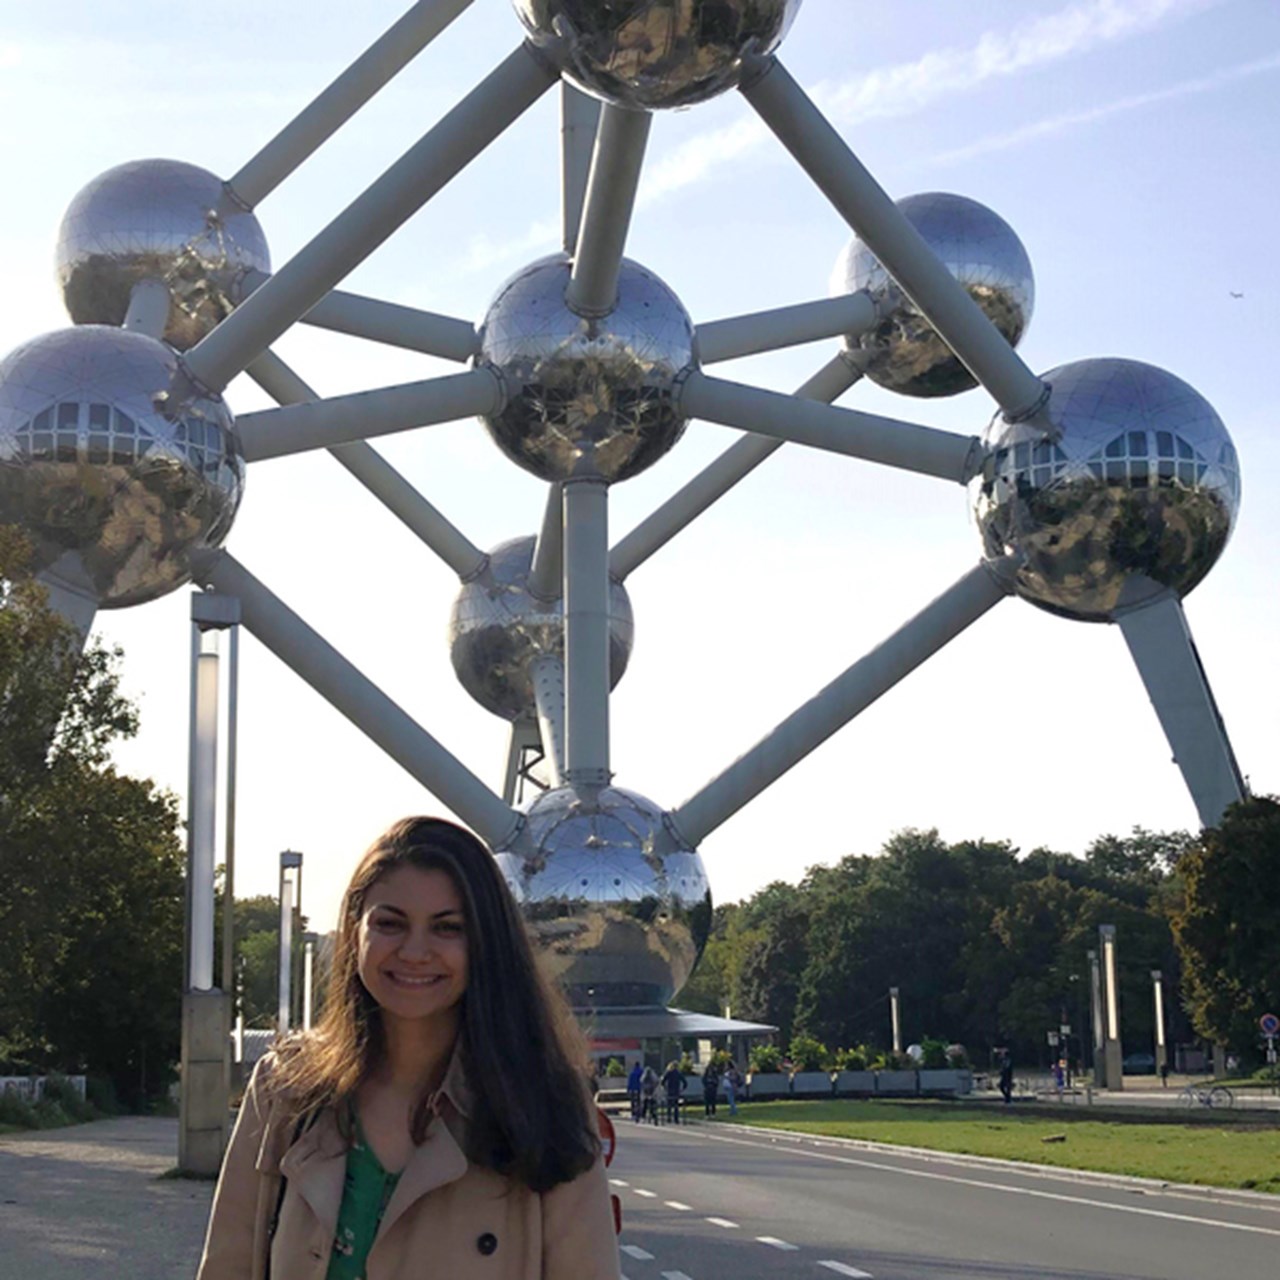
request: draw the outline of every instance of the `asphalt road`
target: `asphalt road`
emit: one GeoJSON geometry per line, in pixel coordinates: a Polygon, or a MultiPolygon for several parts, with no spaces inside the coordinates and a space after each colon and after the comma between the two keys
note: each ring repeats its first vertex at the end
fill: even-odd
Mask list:
{"type": "Polygon", "coordinates": [[[1210,1275],[1240,1280],[1271,1280],[1280,1275],[1280,1199],[1176,1192],[1018,1171],[991,1164],[905,1156],[819,1140],[801,1141],[723,1127],[651,1128],[620,1122],[618,1154],[610,1171],[623,1206],[623,1270],[629,1280],[814,1280],[834,1276],[868,1276],[883,1280],[1201,1280],[1210,1275]]]}

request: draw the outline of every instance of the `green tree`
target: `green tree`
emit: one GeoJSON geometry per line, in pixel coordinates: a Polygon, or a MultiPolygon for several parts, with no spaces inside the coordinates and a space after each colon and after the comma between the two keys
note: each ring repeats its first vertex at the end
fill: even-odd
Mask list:
{"type": "Polygon", "coordinates": [[[55,1070],[81,1070],[110,1077],[121,1099],[135,1101],[160,1091],[171,1077],[179,1037],[184,898],[182,849],[175,803],[149,782],[120,776],[107,761],[111,742],[136,731],[136,713],[118,689],[118,652],[90,643],[82,653],[78,635],[49,608],[44,590],[30,573],[28,547],[19,532],[0,528],[0,888],[0,1025],[4,1030],[3,1052],[13,1065],[55,1070]]]}
{"type": "Polygon", "coordinates": [[[1217,828],[1206,829],[1178,863],[1184,895],[1173,916],[1173,930],[1183,967],[1183,1003],[1197,1031],[1208,1039],[1251,1055],[1258,1050],[1258,1017],[1280,1009],[1280,800],[1270,796],[1247,799],[1230,807],[1217,828]]]}

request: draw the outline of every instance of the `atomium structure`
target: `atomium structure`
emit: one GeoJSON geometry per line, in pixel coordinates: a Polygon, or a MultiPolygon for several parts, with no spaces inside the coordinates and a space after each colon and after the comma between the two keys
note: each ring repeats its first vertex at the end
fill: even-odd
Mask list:
{"type": "MultiPolygon", "coordinates": [[[[1239,464],[1223,422],[1185,381],[1132,359],[1091,359],[1036,373],[1015,352],[1035,306],[1031,263],[1015,232],[994,212],[960,195],[927,192],[893,202],[787,72],[778,55],[801,0],[514,0],[513,53],[293,258],[273,270],[254,208],[463,10],[470,0],[421,0],[271,142],[226,180],[176,160],[128,163],[93,180],[69,206],[59,237],[56,268],[74,326],[28,342],[0,364],[0,521],[27,529],[53,600],[86,629],[96,609],[139,605],[190,581],[229,612],[490,843],[552,967],[580,1010],[662,1010],[692,972],[710,925],[712,899],[698,844],[821,742],[1010,595],[1069,619],[1121,627],[1204,823],[1244,792],[1180,605],[1224,551],[1240,504],[1239,464]],[[609,692],[626,671],[635,632],[626,577],[787,440],[968,487],[981,539],[976,566],[712,780],[676,806],[623,789],[610,769],[609,692]],[[454,671],[476,702],[512,725],[505,784],[499,792],[474,775],[223,549],[253,462],[319,448],[329,450],[459,575],[449,634],[454,671]],[[672,285],[624,255],[653,113],[739,92],[851,227],[829,297],[695,326],[672,285]],[[564,123],[563,252],[529,264],[499,288],[478,324],[338,291],[347,275],[531,105],[559,84],[564,123]],[[505,456],[549,487],[544,523],[488,551],[478,548],[372,449],[370,438],[475,416],[505,456]],[[464,367],[451,375],[326,400],[270,350],[300,321],[432,354],[464,367]],[[746,432],[724,455],[612,546],[608,535],[609,490],[664,458],[695,417],[746,432]],[[834,404],[862,378],[917,401],[984,386],[996,405],[984,435],[966,436],[834,404]],[[792,396],[713,377],[716,362],[824,338],[834,343],[831,359],[792,396]],[[222,390],[246,371],[280,407],[233,417],[222,390]],[[539,784],[531,804],[517,806],[522,781],[539,784]]],[[[194,858],[202,823],[193,820],[193,990],[212,986],[212,859],[194,858]]],[[[207,752],[196,733],[194,779],[207,752]]]]}

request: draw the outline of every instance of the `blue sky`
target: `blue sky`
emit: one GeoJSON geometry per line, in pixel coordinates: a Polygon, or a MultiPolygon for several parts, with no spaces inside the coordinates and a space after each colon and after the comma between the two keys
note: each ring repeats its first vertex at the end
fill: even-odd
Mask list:
{"type": "MultiPolygon", "coordinates": [[[[1277,567],[1280,452],[1266,379],[1275,364],[1280,270],[1272,250],[1280,168],[1280,7],[1258,0],[991,0],[979,7],[934,0],[894,6],[806,0],[780,54],[891,195],[946,189],[986,202],[1019,232],[1037,273],[1037,313],[1020,350],[1036,371],[1090,355],[1126,355],[1163,366],[1196,386],[1223,416],[1243,459],[1244,501],[1233,543],[1186,609],[1242,766],[1258,791],[1280,790],[1277,567]]],[[[904,825],[1078,851],[1100,832],[1192,826],[1194,812],[1117,629],[1064,622],[1013,600],[994,611],[709,838],[702,847],[718,901],[852,852],[871,852],[904,825]]],[[[613,703],[615,781],[671,807],[973,565],[979,548],[963,490],[789,445],[630,578],[638,647],[613,703]]],[[[400,13],[399,3],[373,0],[357,8],[227,0],[215,7],[55,0],[8,8],[0,22],[1,350],[67,322],[52,279],[52,248],[61,213],[79,188],[107,167],[140,156],[173,156],[228,176],[400,13]]],[[[443,637],[457,581],[324,454],[255,465],[229,548],[481,776],[499,785],[507,727],[472,703],[453,678],[443,637]]],[[[656,119],[628,254],[660,273],[699,320],[820,297],[849,231],[736,95],[656,119]]],[[[355,855],[391,819],[440,806],[247,636],[242,669],[239,892],[271,891],[280,848],[306,851],[309,911],[327,927],[355,855]]],[[[477,320],[504,277],[558,244],[558,105],[552,93],[345,282],[352,290],[477,320]]],[[[284,262],[514,46],[521,33],[507,0],[478,0],[445,35],[258,210],[277,264],[284,262]]],[[[481,547],[536,530],[544,489],[501,457],[476,422],[462,422],[387,439],[378,446],[481,547]]],[[[121,765],[184,792],[188,591],[149,606],[98,616],[101,634],[125,646],[125,687],[142,701],[143,734],[118,752],[121,765]]],[[[281,339],[277,351],[324,394],[428,377],[448,365],[301,328],[281,339]]],[[[694,423],[669,458],[611,493],[615,540],[734,439],[726,429],[694,423]]],[[[971,434],[993,415],[985,392],[923,403],[860,386],[843,403],[971,434]]],[[[738,380],[791,390],[828,359],[828,343],[717,368],[738,380]]],[[[241,379],[227,393],[236,412],[266,407],[261,392],[241,379]]]]}

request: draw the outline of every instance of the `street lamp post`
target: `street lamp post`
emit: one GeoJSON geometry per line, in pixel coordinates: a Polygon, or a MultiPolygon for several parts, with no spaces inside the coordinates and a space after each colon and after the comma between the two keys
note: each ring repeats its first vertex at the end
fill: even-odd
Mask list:
{"type": "Polygon", "coordinates": [[[1116,948],[1116,929],[1114,925],[1099,925],[1102,973],[1105,1087],[1118,1092],[1123,1089],[1123,1074],[1116,948]]]}
{"type": "Polygon", "coordinates": [[[1102,1087],[1105,1083],[1103,1014],[1101,970],[1099,955],[1097,950],[1089,950],[1087,954],[1090,973],[1090,1006],[1092,1033],[1092,1067],[1095,1086],[1102,1087]]]}
{"type": "Polygon", "coordinates": [[[1166,1082],[1167,1049],[1165,1031],[1163,992],[1163,976],[1161,970],[1152,970],[1155,1025],[1155,1066],[1157,1074],[1166,1082]]]}
{"type": "Polygon", "coordinates": [[[899,988],[895,986],[889,989],[891,1007],[892,1049],[895,1056],[902,1053],[902,1043],[900,1017],[899,988]]]}
{"type": "Polygon", "coordinates": [[[318,941],[318,935],[312,931],[303,934],[304,949],[303,956],[302,1017],[302,1029],[307,1032],[311,1029],[313,1017],[314,983],[314,970],[316,949],[318,941]]]}
{"type": "Polygon", "coordinates": [[[292,945],[295,917],[300,905],[303,854],[295,851],[285,851],[280,854],[279,889],[279,935],[277,1032],[283,1035],[292,1026],[292,945]]]}

